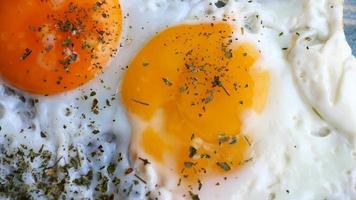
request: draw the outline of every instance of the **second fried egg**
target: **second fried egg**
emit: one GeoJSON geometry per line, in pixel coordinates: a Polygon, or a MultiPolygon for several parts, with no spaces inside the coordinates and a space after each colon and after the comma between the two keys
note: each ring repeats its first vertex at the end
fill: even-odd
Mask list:
{"type": "MultiPolygon", "coordinates": [[[[122,81],[120,93],[132,128],[131,156],[149,191],[148,195],[162,199],[298,199],[335,197],[340,198],[353,194],[343,191],[344,185],[352,185],[348,179],[355,165],[351,150],[343,135],[335,131],[305,104],[293,79],[293,73],[288,58],[294,38],[301,34],[295,29],[300,26],[303,16],[313,13],[313,8],[306,9],[308,2],[288,1],[253,2],[249,1],[195,1],[190,10],[184,11],[183,1],[181,9],[185,16],[177,22],[173,20],[166,26],[155,30],[155,34],[138,52],[129,65],[122,81]],[[311,177],[304,184],[302,178],[306,175],[311,177]],[[333,173],[336,167],[340,173],[333,173]],[[330,177],[322,176],[329,173],[330,177]]],[[[146,9],[168,10],[173,9],[167,0],[146,9]]],[[[333,8],[338,9],[339,2],[323,2],[324,5],[335,4],[333,8]]],[[[316,21],[321,19],[314,16],[316,21]]]]}

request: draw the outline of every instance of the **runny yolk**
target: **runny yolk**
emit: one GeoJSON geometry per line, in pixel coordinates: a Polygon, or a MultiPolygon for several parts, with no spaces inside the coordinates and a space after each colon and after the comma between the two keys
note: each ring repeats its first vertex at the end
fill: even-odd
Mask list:
{"type": "Polygon", "coordinates": [[[9,1],[3,1],[0,5],[0,74],[9,84],[23,90],[37,94],[53,94],[73,89],[87,82],[99,73],[106,65],[115,52],[121,31],[121,10],[120,6],[116,0],[84,0],[80,1],[74,0],[13,0],[9,1]]]}
{"type": "MultiPolygon", "coordinates": [[[[130,65],[122,83],[122,99],[131,116],[138,118],[147,124],[143,131],[134,133],[139,135],[139,143],[146,154],[162,165],[174,169],[176,173],[188,181],[235,170],[250,158],[245,155],[252,140],[242,133],[242,114],[248,109],[253,109],[258,112],[262,110],[267,94],[269,82],[269,77],[267,72],[258,71],[252,68],[259,57],[259,53],[248,43],[239,44],[234,36],[232,26],[223,22],[214,24],[181,25],[167,29],[153,38],[139,53],[130,65]]],[[[143,130],[135,127],[136,123],[132,123],[133,130],[143,130]]]]}

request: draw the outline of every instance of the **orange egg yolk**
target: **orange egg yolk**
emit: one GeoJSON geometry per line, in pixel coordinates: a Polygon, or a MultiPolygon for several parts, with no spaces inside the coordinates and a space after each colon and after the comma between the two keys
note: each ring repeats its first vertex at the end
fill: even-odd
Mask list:
{"type": "Polygon", "coordinates": [[[181,25],[167,29],[153,38],[139,53],[130,65],[122,83],[122,96],[123,102],[131,116],[138,118],[146,124],[144,129],[136,128],[137,124],[132,122],[133,130],[140,130],[133,133],[138,135],[139,144],[147,155],[157,162],[171,169],[186,180],[194,180],[211,175],[229,172],[235,170],[247,160],[246,153],[253,140],[242,133],[242,115],[247,109],[262,110],[268,91],[269,79],[268,72],[257,71],[252,68],[259,57],[259,53],[248,43],[239,44],[234,36],[233,27],[227,23],[207,24],[181,25]]]}
{"type": "Polygon", "coordinates": [[[82,85],[90,80],[102,70],[117,50],[118,41],[120,36],[122,19],[120,6],[116,0],[5,0],[0,5],[0,71],[1,75],[9,84],[18,88],[32,93],[48,95],[65,91],[76,88],[82,85]]]}

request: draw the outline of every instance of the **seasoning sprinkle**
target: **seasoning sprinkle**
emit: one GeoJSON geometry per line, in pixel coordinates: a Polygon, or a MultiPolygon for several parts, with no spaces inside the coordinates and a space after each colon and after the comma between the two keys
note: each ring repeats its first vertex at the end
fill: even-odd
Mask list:
{"type": "Polygon", "coordinates": [[[142,178],[136,174],[134,176],[138,179],[145,184],[147,184],[147,182],[142,178]]]}
{"type": "Polygon", "coordinates": [[[32,51],[31,49],[27,48],[26,48],[24,53],[20,56],[20,60],[23,61],[24,60],[31,55],[32,51]]]}
{"type": "Polygon", "coordinates": [[[133,101],[137,103],[145,106],[149,106],[149,104],[139,100],[134,99],[130,99],[133,101]]]}
{"type": "Polygon", "coordinates": [[[173,84],[170,80],[166,78],[162,78],[163,81],[165,85],[170,86],[174,85],[173,84]]]}
{"type": "Polygon", "coordinates": [[[191,162],[184,162],[185,169],[186,168],[191,168],[193,165],[193,163],[191,162]]]}
{"type": "Polygon", "coordinates": [[[220,1],[220,0],[216,2],[215,5],[217,8],[221,8],[225,6],[227,4],[223,1],[220,1]]]}
{"type": "Polygon", "coordinates": [[[225,162],[217,162],[216,164],[222,169],[225,171],[230,171],[231,169],[231,167],[225,162]]]}
{"type": "Polygon", "coordinates": [[[190,148],[189,146],[189,157],[191,158],[197,153],[197,149],[191,146],[190,148]]]}
{"type": "Polygon", "coordinates": [[[138,158],[142,161],[145,166],[149,164],[152,164],[147,160],[149,159],[144,159],[140,157],[138,158]]]}

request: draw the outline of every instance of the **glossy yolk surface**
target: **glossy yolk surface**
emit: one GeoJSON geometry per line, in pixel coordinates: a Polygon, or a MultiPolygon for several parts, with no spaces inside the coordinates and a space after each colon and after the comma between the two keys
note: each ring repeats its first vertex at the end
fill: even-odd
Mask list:
{"type": "MultiPolygon", "coordinates": [[[[186,180],[195,180],[207,176],[226,172],[236,169],[248,159],[245,155],[252,140],[241,133],[241,119],[244,111],[251,108],[260,111],[263,107],[268,91],[269,77],[267,72],[258,72],[251,69],[260,55],[253,47],[246,43],[238,44],[233,36],[233,28],[227,23],[182,25],[170,28],[157,35],[142,49],[129,66],[122,85],[122,98],[129,112],[147,124],[146,128],[142,132],[134,133],[139,135],[139,144],[150,157],[164,166],[171,168],[171,163],[175,163],[175,171],[186,180]]],[[[133,123],[134,130],[137,125],[133,123]]]]}
{"type": "Polygon", "coordinates": [[[5,0],[0,5],[0,71],[1,75],[9,84],[26,91],[38,94],[51,94],[66,91],[77,87],[87,82],[100,72],[116,51],[117,45],[121,31],[121,10],[117,0],[40,0],[19,0],[9,1],[5,0]]]}

